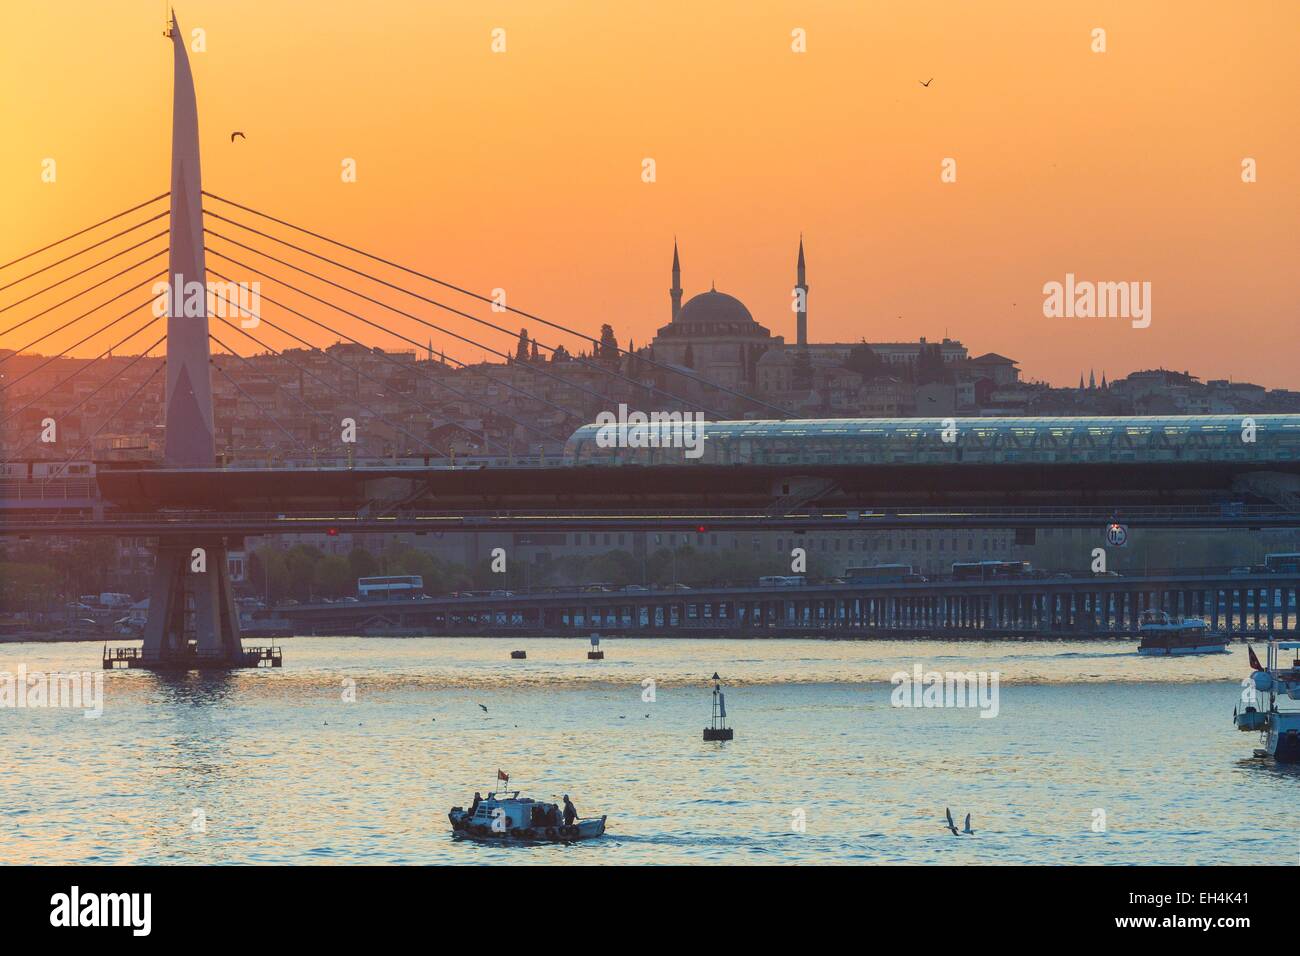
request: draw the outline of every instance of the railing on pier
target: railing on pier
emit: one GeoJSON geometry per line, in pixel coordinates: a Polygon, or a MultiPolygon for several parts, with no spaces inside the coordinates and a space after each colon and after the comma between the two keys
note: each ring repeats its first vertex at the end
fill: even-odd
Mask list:
{"type": "MultiPolygon", "coordinates": [[[[152,660],[145,657],[142,647],[104,647],[103,669],[128,668],[154,668],[217,667],[228,657],[224,653],[202,652],[190,644],[186,652],[161,660],[152,660]]],[[[282,667],[282,649],[278,645],[242,647],[237,659],[230,662],[230,667],[282,667]]]]}
{"type": "Polygon", "coordinates": [[[93,478],[48,478],[40,477],[28,480],[8,478],[0,480],[0,500],[33,501],[91,500],[98,498],[98,490],[93,478]]]}

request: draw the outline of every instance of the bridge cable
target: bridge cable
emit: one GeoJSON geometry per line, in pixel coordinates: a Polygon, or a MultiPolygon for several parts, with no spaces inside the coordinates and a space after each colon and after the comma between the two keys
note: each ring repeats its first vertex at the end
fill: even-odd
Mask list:
{"type": "Polygon", "coordinates": [[[0,264],[0,269],[4,269],[23,261],[88,232],[131,213],[144,208],[170,195],[170,190],[153,198],[109,217],[99,222],[63,237],[51,243],[8,262],[0,264]]]}
{"type": "MultiPolygon", "coordinates": [[[[331,390],[335,387],[306,368],[297,364],[282,351],[276,349],[222,317],[217,316],[218,320],[229,326],[249,338],[269,352],[278,356],[300,371],[331,390]]],[[[446,457],[451,458],[450,452],[442,449],[404,429],[358,399],[358,405],[378,420],[409,437],[433,451],[446,457]]],[[[348,371],[358,375],[364,375],[359,369],[353,368],[320,349],[322,354],[338,362],[348,371]]],[[[383,382],[366,374],[367,379],[382,386],[383,382]]],[[[259,321],[263,321],[270,325],[274,324],[258,316],[259,321]]],[[[428,410],[440,415],[432,409],[428,410]]]]}
{"type": "MultiPolygon", "coordinates": [[[[530,424],[515,418],[508,413],[489,404],[477,401],[471,396],[441,381],[417,365],[404,364],[382,350],[377,352],[358,340],[332,327],[271,298],[263,295],[264,300],[335,335],[337,339],[344,339],[365,349],[371,354],[392,364],[404,372],[421,371],[435,384],[449,391],[468,404],[487,409],[511,421],[544,437],[556,440],[557,436],[542,431],[530,424]]],[[[342,361],[328,352],[265,317],[249,312],[261,322],[339,364],[348,371],[384,386],[383,382],[342,361]]],[[[447,418],[446,410],[437,410],[412,397],[411,402],[436,417],[447,418]]],[[[280,355],[285,355],[239,328],[239,331],[266,349],[280,355]]],[[[419,344],[394,332],[389,333],[419,348],[419,344]]],[[[227,281],[232,281],[219,272],[209,269],[210,274],[227,281]]],[[[505,449],[510,450],[484,434],[483,439],[505,449]]]]}
{"type": "MultiPolygon", "coordinates": [[[[70,414],[144,358],[155,348],[166,340],[165,334],[139,355],[135,357],[120,370],[107,378],[78,402],[63,412],[64,415],[70,414]]],[[[132,401],[139,393],[165,366],[165,361],[161,361],[143,383],[100,425],[87,441],[65,462],[59,467],[64,468],[78,457],[82,449],[91,443],[103,428],[132,401]]],[[[39,434],[36,439],[21,447],[12,457],[16,458],[39,439],[39,434]]],[[[47,476],[46,481],[56,476],[52,473],[47,476]]]]}
{"type": "MultiPolygon", "coordinates": [[[[78,257],[91,250],[122,236],[126,235],[155,220],[169,214],[164,212],[81,250],[25,275],[0,287],[1,292],[78,257]]],[[[155,239],[168,235],[168,230],[163,230],[134,245],[120,250],[101,262],[61,279],[56,285],[77,277],[104,263],[133,250],[155,239]]]]}
{"type": "MultiPolygon", "coordinates": [[[[205,246],[205,250],[242,268],[247,269],[255,274],[263,276],[290,290],[298,293],[319,303],[327,306],[390,335],[413,345],[418,349],[423,347],[416,341],[382,325],[365,318],[342,307],[320,298],[285,281],[228,256],[213,248],[205,246]]],[[[585,422],[586,416],[534,394],[512,383],[497,379],[487,373],[480,370],[473,370],[494,382],[544,404],[574,419],[585,422]]],[[[281,308],[322,327],[336,335],[342,336],[342,333],[321,322],[310,318],[282,303],[263,295],[262,298],[281,308]]],[[[464,400],[472,404],[490,408],[492,407],[476,400],[464,393],[458,391],[444,382],[437,383],[461,396],[464,400]]],[[[493,409],[526,428],[532,427],[515,419],[499,409],[493,409]]],[[[447,358],[464,368],[469,369],[467,364],[452,357],[447,358]]],[[[393,310],[414,319],[422,324],[431,324],[402,312],[398,310],[393,310]]],[[[490,351],[494,351],[469,339],[464,340],[490,351]]],[[[226,278],[219,273],[212,273],[228,281],[233,281],[226,278]]],[[[454,333],[447,333],[459,338],[465,338],[454,333]]],[[[433,328],[443,331],[440,327],[432,324],[433,328]]],[[[593,393],[598,397],[603,398],[599,393],[593,393]]],[[[504,355],[505,353],[496,352],[495,354],[504,355]]],[[[383,306],[391,309],[393,307],[383,306]]]]}
{"type": "MultiPolygon", "coordinates": [[[[513,338],[518,337],[516,332],[436,300],[425,296],[348,265],[264,232],[209,210],[204,210],[205,214],[271,240],[451,313],[492,329],[513,338]]],[[[594,363],[577,356],[571,356],[570,360],[585,367],[591,368],[609,377],[617,377],[637,388],[659,393],[688,407],[692,406],[716,419],[723,419],[727,417],[702,404],[653,385],[648,386],[617,371],[594,363]]],[[[350,289],[316,275],[307,270],[237,241],[206,227],[204,231],[216,237],[339,288],[372,302],[376,301],[350,289]]],[[[558,348],[533,339],[537,346],[554,354],[558,348]]],[[[569,387],[581,387],[562,379],[569,387]]],[[[632,356],[639,361],[644,361],[644,356],[632,356]]],[[[386,308],[393,308],[378,302],[386,308]]],[[[393,309],[404,315],[409,314],[393,309]]]]}
{"type": "MultiPolygon", "coordinates": [[[[31,316],[0,332],[0,336],[7,335],[83,295],[92,290],[123,276],[163,254],[168,250],[163,249],[155,253],[119,272],[31,316]]],[[[167,273],[166,269],[125,290],[129,292],[148,282],[164,277],[167,273]]],[[[113,299],[107,300],[106,304],[126,293],[121,293],[113,299]]],[[[9,307],[0,307],[0,313],[6,311],[9,307]]],[[[87,314],[96,310],[92,308],[87,314]]]]}
{"type": "MultiPolygon", "coordinates": [[[[444,334],[511,361],[515,358],[506,353],[372,298],[346,288],[300,268],[284,263],[291,268],[295,268],[311,277],[349,292],[365,300],[444,334]]],[[[247,264],[228,256],[209,246],[205,246],[206,250],[234,264],[271,279],[282,286],[399,338],[405,338],[388,328],[365,319],[361,316],[247,264]]],[[[496,379],[483,370],[475,370],[485,377],[511,390],[516,391],[566,414],[575,419],[585,423],[588,416],[551,402],[507,381],[496,379]]],[[[533,372],[552,379],[564,386],[585,392],[604,402],[608,396],[526,362],[515,362],[533,372]]],[[[276,260],[271,256],[252,250],[257,254],[276,260]]],[[[421,347],[418,343],[408,338],[404,340],[421,347]]],[[[467,364],[453,358],[459,364],[467,368],[467,364]]]]}
{"type": "Polygon", "coordinates": [[[267,374],[258,370],[250,358],[244,357],[227,345],[213,334],[209,332],[209,338],[224,350],[228,354],[236,358],[244,365],[251,368],[254,375],[273,386],[281,393],[297,402],[311,414],[325,418],[333,426],[333,418],[326,411],[314,408],[302,398],[267,374]]]}
{"type": "MultiPolygon", "coordinates": [[[[281,219],[203,189],[202,194],[268,220],[285,226],[457,292],[488,304],[497,304],[493,299],[364,250],[281,219]]],[[[772,409],[786,416],[790,414],[789,410],[673,367],[642,356],[635,356],[640,360],[669,372],[681,375],[702,385],[722,391],[760,406],[772,409]]],[[[529,312],[507,305],[498,305],[505,310],[598,345],[600,340],[529,312]]],[[[634,354],[614,343],[618,353],[630,355],[634,354]]]]}
{"type": "MultiPolygon", "coordinates": [[[[98,310],[146,284],[157,280],[166,275],[165,271],[148,277],[87,311],[39,337],[20,349],[0,358],[0,365],[17,355],[25,352],[42,341],[60,332],[74,324],[86,318],[98,310]]],[[[151,304],[155,300],[151,298],[145,305],[151,304]]],[[[132,311],[141,307],[137,306],[132,311]]]]}
{"type": "MultiPolygon", "coordinates": [[[[486,408],[524,428],[551,440],[562,440],[493,406],[476,401],[470,396],[434,377],[431,373],[425,372],[432,383],[450,391],[468,404],[486,408]]],[[[258,320],[314,351],[319,351],[322,355],[340,365],[347,371],[383,386],[382,381],[346,363],[319,347],[261,315],[255,315],[258,320]]],[[[334,335],[369,350],[363,343],[323,323],[263,295],[266,301],[292,314],[324,329],[334,335]]],[[[370,352],[406,372],[413,370],[424,371],[417,366],[408,366],[384,352],[370,352]]],[[[411,402],[436,417],[450,420],[445,411],[436,409],[412,397],[411,402]]],[[[242,329],[237,330],[264,348],[281,356],[292,363],[284,352],[278,351],[242,329]]],[[[510,449],[484,433],[482,437],[485,443],[495,444],[509,453],[510,449]]],[[[226,281],[231,281],[217,271],[209,270],[214,275],[226,281]]],[[[218,316],[219,321],[227,321],[218,316]]]]}
{"type": "Polygon", "coordinates": [[[235,387],[265,418],[269,420],[296,445],[309,455],[313,454],[312,450],[290,432],[269,412],[247,393],[234,377],[224,370],[214,359],[211,366],[232,383],[235,387]]]}
{"type": "Polygon", "coordinates": [[[68,353],[87,342],[116,325],[128,317],[152,304],[153,300],[149,298],[148,302],[143,302],[130,308],[115,319],[101,325],[91,333],[54,355],[49,356],[42,362],[24,372],[7,385],[0,389],[0,393],[7,392],[25,378],[35,374],[52,362],[59,362],[59,359],[72,358],[68,353]]]}
{"type": "Polygon", "coordinates": [[[25,405],[0,420],[0,426],[13,419],[63,386],[89,368],[93,367],[93,363],[108,356],[116,349],[162,319],[162,316],[157,316],[134,331],[129,333],[124,337],[93,358],[85,361],[74,371],[63,379],[35,397],[25,405]]]}

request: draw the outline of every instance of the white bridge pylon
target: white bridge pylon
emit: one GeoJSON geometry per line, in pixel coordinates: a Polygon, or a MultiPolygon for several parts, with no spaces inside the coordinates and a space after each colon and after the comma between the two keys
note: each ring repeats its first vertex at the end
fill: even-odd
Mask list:
{"type": "MultiPolygon", "coordinates": [[[[201,315],[186,315],[185,300],[174,291],[190,288],[193,282],[206,291],[200,150],[196,93],[184,37],[173,11],[168,37],[173,45],[174,75],[169,252],[168,297],[164,463],[167,468],[211,468],[215,466],[214,423],[206,293],[201,315]]],[[[219,537],[187,538],[159,539],[150,593],[150,607],[139,664],[153,668],[227,667],[255,664],[241,648],[238,616],[227,563],[228,539],[219,537]]]]}

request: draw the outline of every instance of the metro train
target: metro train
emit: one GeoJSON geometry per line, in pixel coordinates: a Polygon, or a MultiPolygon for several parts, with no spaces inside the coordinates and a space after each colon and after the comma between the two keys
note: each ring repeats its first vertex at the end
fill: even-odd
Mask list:
{"type": "Polygon", "coordinates": [[[566,444],[564,463],[577,466],[626,465],[795,465],[986,464],[1300,463],[1300,415],[1248,415],[1040,418],[856,419],[734,421],[632,425],[587,425],[578,429],[566,444]],[[683,432],[698,428],[685,442],[683,432]]]}

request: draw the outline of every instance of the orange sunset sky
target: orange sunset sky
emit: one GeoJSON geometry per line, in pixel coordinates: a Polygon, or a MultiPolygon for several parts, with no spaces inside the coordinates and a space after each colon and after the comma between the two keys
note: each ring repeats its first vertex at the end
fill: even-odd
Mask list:
{"type": "MultiPolygon", "coordinates": [[[[672,236],[679,238],[687,298],[716,281],[776,334],[795,338],[790,296],[798,235],[806,237],[813,341],[962,339],[975,354],[993,350],[1019,360],[1025,377],[1072,385],[1090,368],[1114,378],[1152,365],[1299,389],[1300,212],[1300,4],[1293,0],[1065,2],[1039,0],[532,2],[183,0],[175,6],[183,30],[204,29],[207,51],[194,54],[206,188],[482,292],[504,287],[512,305],[593,333],[610,321],[621,342],[645,343],[668,318],[672,236]],[[1122,319],[1045,319],[1042,286],[1070,272],[1082,279],[1150,281],[1154,321],[1141,331],[1122,319]],[[957,160],[957,183],[939,181],[944,157],[957,160]],[[341,182],[342,158],[357,160],[358,182],[341,182]],[[1242,183],[1243,158],[1257,160],[1258,183],[1242,183]],[[506,53],[491,52],[492,28],[506,29],[506,53]],[[1091,52],[1093,28],[1106,29],[1107,52],[1091,52]],[[807,53],[791,52],[793,29],[806,30],[807,53]],[[641,181],[645,157],[656,160],[657,182],[641,181]]],[[[161,34],[165,4],[151,0],[7,0],[0,8],[0,263],[167,189],[173,53],[161,34]],[[57,160],[57,182],[41,182],[43,159],[57,160]]],[[[435,319],[506,349],[513,343],[460,320],[435,319]]],[[[434,347],[473,361],[477,350],[435,337],[434,347]]],[[[531,324],[543,343],[582,344],[531,324]]],[[[30,328],[0,339],[0,348],[23,346],[30,328]]],[[[77,338],[69,333],[39,347],[56,352],[77,338]]],[[[407,347],[366,330],[368,344],[407,347]]],[[[26,313],[22,306],[0,316],[0,329],[26,313]]],[[[517,330],[525,321],[476,310],[517,330]]]]}

